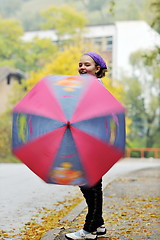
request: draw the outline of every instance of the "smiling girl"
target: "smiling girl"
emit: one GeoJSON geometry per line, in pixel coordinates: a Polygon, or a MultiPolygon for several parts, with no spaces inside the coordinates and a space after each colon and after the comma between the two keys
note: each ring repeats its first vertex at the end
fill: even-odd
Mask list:
{"type": "MultiPolygon", "coordinates": [[[[102,179],[100,179],[98,183],[95,185],[91,187],[85,186],[81,186],[80,189],[86,201],[88,207],[88,211],[83,229],[80,230],[76,232],[71,233],[67,233],[65,236],[66,238],[71,240],[75,239],[79,240],[88,239],[97,239],[98,234],[99,235],[103,235],[106,233],[106,229],[104,225],[104,221],[102,215],[103,194],[102,191],[102,179]]],[[[105,76],[105,74],[107,71],[107,67],[105,62],[102,57],[98,54],[94,52],[85,52],[81,57],[79,63],[78,72],[81,74],[89,74],[94,76],[97,77],[97,80],[101,81],[101,78],[105,76]]]]}

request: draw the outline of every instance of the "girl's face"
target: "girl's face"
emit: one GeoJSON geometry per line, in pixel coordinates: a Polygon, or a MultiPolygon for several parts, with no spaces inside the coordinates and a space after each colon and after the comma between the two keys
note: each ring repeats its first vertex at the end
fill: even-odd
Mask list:
{"type": "Polygon", "coordinates": [[[96,65],[93,59],[88,55],[82,55],[82,57],[80,58],[78,70],[79,74],[90,74],[96,76],[96,73],[100,70],[100,66],[96,66],[96,65]]]}

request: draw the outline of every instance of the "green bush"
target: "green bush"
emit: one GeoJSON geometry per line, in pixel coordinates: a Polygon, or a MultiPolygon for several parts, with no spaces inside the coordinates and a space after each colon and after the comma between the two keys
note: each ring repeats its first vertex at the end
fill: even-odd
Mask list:
{"type": "Polygon", "coordinates": [[[19,160],[15,158],[12,154],[11,142],[12,134],[12,119],[11,114],[7,112],[7,113],[2,114],[0,117],[0,162],[19,162],[19,160]]]}

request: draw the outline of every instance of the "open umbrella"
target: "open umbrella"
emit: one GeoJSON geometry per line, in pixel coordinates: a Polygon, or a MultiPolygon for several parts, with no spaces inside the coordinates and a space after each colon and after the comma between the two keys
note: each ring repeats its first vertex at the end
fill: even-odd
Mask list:
{"type": "Polygon", "coordinates": [[[87,184],[89,186],[94,184],[123,156],[125,145],[125,109],[97,79],[93,76],[84,74],[86,75],[50,75],[45,77],[37,83],[25,97],[14,107],[13,112],[12,146],[13,154],[29,167],[35,173],[47,183],[79,185],[87,184]]]}

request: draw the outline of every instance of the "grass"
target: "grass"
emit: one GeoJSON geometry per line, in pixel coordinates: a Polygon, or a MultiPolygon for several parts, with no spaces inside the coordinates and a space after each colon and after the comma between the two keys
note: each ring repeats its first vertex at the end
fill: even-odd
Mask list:
{"type": "Polygon", "coordinates": [[[8,155],[3,157],[1,155],[0,157],[0,163],[20,163],[20,161],[12,155],[8,155]]]}

